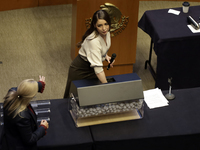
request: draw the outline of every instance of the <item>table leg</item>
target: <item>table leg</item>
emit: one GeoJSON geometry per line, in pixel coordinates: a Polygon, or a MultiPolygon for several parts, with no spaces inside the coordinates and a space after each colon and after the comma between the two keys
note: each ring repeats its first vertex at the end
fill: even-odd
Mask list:
{"type": "Polygon", "coordinates": [[[156,79],[156,74],[152,66],[151,65],[151,59],[153,46],[153,42],[151,38],[150,49],[149,56],[149,60],[146,60],[145,63],[145,69],[147,69],[147,64],[148,64],[150,68],[149,68],[152,75],[155,81],[156,79]]]}

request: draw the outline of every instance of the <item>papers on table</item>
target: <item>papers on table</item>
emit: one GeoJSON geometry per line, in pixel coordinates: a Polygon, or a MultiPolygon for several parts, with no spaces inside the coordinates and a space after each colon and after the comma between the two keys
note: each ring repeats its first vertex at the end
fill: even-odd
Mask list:
{"type": "Polygon", "coordinates": [[[191,26],[193,25],[187,25],[190,30],[194,33],[200,33],[200,29],[195,30],[197,29],[193,29],[195,28],[191,26]]]}
{"type": "Polygon", "coordinates": [[[176,10],[170,9],[169,8],[168,13],[176,14],[174,15],[179,15],[180,13],[181,12],[176,10]]]}
{"type": "Polygon", "coordinates": [[[164,96],[161,90],[157,88],[155,89],[148,90],[143,92],[144,96],[144,99],[149,108],[151,109],[161,107],[170,105],[168,103],[168,101],[164,96]]]}

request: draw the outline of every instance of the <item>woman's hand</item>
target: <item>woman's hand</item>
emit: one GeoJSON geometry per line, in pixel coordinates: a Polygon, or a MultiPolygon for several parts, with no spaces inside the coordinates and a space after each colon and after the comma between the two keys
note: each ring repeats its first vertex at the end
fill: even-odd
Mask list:
{"type": "Polygon", "coordinates": [[[106,54],[106,57],[105,58],[108,63],[110,63],[110,61],[111,57],[106,54]]]}
{"type": "Polygon", "coordinates": [[[40,75],[39,76],[39,81],[41,81],[45,83],[45,77],[40,75]]]}
{"type": "Polygon", "coordinates": [[[114,59],[113,62],[111,64],[110,63],[111,57],[106,54],[105,60],[106,59],[108,63],[109,64],[111,65],[109,66],[113,68],[113,65],[115,61],[114,59]]]}
{"type": "Polygon", "coordinates": [[[49,126],[49,125],[47,121],[46,120],[42,120],[40,124],[40,125],[44,125],[48,130],[49,126]]]}

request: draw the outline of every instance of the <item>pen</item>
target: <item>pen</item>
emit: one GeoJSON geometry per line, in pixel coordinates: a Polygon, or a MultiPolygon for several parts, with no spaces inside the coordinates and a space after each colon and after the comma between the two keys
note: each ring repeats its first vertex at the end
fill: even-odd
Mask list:
{"type": "Polygon", "coordinates": [[[188,23],[192,25],[196,30],[200,28],[198,23],[190,16],[188,16],[187,19],[188,19],[188,23]]]}

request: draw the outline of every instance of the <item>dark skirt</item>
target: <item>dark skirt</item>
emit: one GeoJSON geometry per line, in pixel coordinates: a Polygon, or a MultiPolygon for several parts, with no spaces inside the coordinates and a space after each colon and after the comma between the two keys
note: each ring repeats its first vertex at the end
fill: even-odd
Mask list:
{"type": "Polygon", "coordinates": [[[70,93],[68,92],[70,91],[71,81],[85,79],[97,78],[97,77],[94,71],[94,68],[90,67],[90,63],[88,61],[84,61],[80,56],[79,54],[73,61],[70,66],[68,74],[68,78],[65,91],[64,98],[68,98],[70,93]]]}

